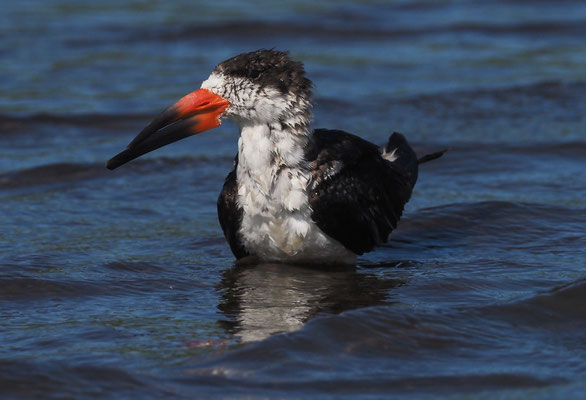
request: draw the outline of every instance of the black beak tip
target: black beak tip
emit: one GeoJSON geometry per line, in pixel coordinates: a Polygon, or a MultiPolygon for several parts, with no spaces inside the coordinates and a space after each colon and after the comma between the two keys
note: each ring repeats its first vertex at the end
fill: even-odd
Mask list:
{"type": "Polygon", "coordinates": [[[127,148],[107,161],[106,169],[113,170],[143,155],[166,145],[190,136],[194,134],[193,128],[200,122],[196,117],[185,119],[181,119],[168,124],[169,121],[175,119],[176,112],[174,106],[172,106],[149,124],[127,147],[127,148]]]}
{"type": "Polygon", "coordinates": [[[113,170],[119,167],[127,162],[129,160],[125,160],[121,157],[120,157],[122,153],[115,156],[111,158],[111,159],[106,162],[106,168],[110,170],[113,170]]]}

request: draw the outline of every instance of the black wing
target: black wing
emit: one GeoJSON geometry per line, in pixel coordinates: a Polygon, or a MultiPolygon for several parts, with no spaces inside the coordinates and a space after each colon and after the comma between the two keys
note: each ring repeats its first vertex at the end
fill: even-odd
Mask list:
{"type": "Polygon", "coordinates": [[[249,255],[242,243],[240,235],[240,229],[242,220],[243,212],[242,208],[238,205],[237,200],[238,190],[236,178],[236,167],[227,176],[218,200],[217,207],[219,221],[225,236],[235,257],[239,259],[249,255]]]}
{"type": "MultiPolygon", "coordinates": [[[[323,232],[340,242],[347,248],[358,254],[370,251],[376,246],[387,241],[389,234],[397,225],[405,204],[409,199],[416,179],[410,171],[405,171],[401,163],[387,161],[381,157],[381,151],[377,146],[358,137],[342,131],[315,130],[313,148],[308,155],[311,162],[313,180],[310,189],[309,201],[313,211],[312,218],[323,232]]],[[[416,156],[409,147],[412,157],[416,156]]]]}

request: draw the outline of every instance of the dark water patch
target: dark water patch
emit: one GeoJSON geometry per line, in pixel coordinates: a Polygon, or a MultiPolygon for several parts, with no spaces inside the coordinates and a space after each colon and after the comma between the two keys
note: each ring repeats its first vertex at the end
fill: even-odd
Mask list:
{"type": "Polygon", "coordinates": [[[43,114],[21,115],[0,115],[0,135],[9,134],[18,134],[30,132],[30,125],[52,125],[56,127],[65,125],[83,127],[89,127],[97,129],[103,129],[104,131],[126,129],[129,127],[135,127],[152,119],[153,115],[149,114],[130,113],[128,114],[43,114]]]}
{"type": "Polygon", "coordinates": [[[148,295],[154,293],[170,293],[174,291],[186,292],[193,289],[207,285],[178,277],[167,276],[150,279],[140,278],[136,278],[136,275],[124,274],[120,277],[116,276],[114,280],[113,278],[102,283],[109,288],[108,295],[117,296],[135,294],[144,294],[148,295]]]}
{"type": "MultiPolygon", "coordinates": [[[[448,32],[463,33],[470,33],[492,35],[530,35],[541,36],[546,35],[575,36],[579,36],[586,33],[586,29],[581,21],[571,22],[566,22],[561,23],[552,22],[504,23],[487,24],[475,23],[460,23],[449,26],[445,28],[448,32]]],[[[425,33],[441,33],[443,29],[438,31],[433,30],[425,33]]]]}
{"type": "Polygon", "coordinates": [[[175,168],[179,168],[188,170],[193,169],[204,168],[210,166],[216,166],[219,164],[232,164],[234,159],[232,155],[220,157],[211,157],[204,154],[199,154],[196,156],[188,156],[168,157],[168,156],[145,159],[137,159],[113,172],[108,172],[113,176],[124,171],[131,172],[140,172],[148,168],[153,171],[166,171],[175,168]]]}
{"type": "Polygon", "coordinates": [[[61,361],[43,362],[3,359],[0,363],[0,385],[2,395],[8,398],[46,398],[50,399],[77,398],[101,398],[109,393],[115,392],[121,398],[132,398],[137,396],[148,398],[156,394],[163,396],[173,394],[149,386],[146,377],[141,377],[115,365],[84,364],[72,365],[61,361]],[[35,384],[31,385],[32,380],[35,384]]]}
{"type": "MultiPolygon", "coordinates": [[[[485,106],[488,104],[480,100],[477,105],[469,101],[475,98],[492,98],[495,102],[502,102],[507,105],[515,104],[528,106],[532,103],[543,106],[542,101],[555,100],[561,101],[563,105],[568,106],[577,102],[581,103],[586,101],[586,82],[578,81],[543,81],[523,84],[504,82],[496,88],[476,88],[461,90],[455,90],[430,94],[422,94],[415,96],[407,96],[397,99],[388,99],[393,101],[424,106],[428,103],[437,102],[438,106],[442,104],[448,109],[452,108],[456,110],[466,110],[473,107],[485,106]],[[454,107],[457,105],[466,105],[466,107],[454,107]],[[522,101],[517,98],[522,98],[522,101]]],[[[315,102],[320,106],[336,108],[345,108],[354,102],[342,98],[318,97],[315,102]]],[[[372,98],[371,102],[361,103],[371,108],[376,105],[386,107],[386,105],[381,105],[380,98],[372,98]]],[[[509,112],[524,111],[523,108],[509,108],[509,112]]],[[[578,110],[572,109],[567,111],[577,112],[578,110]]],[[[426,108],[429,112],[434,109],[426,108]]]]}
{"type": "Polygon", "coordinates": [[[108,263],[104,265],[105,268],[111,270],[118,272],[129,272],[139,274],[158,274],[163,273],[167,270],[162,267],[153,264],[141,262],[116,262],[108,263]]]}
{"type": "Polygon", "coordinates": [[[199,250],[207,248],[225,244],[225,238],[222,236],[218,236],[214,237],[204,237],[198,238],[194,240],[189,241],[189,243],[185,243],[185,246],[190,249],[199,250]]]}
{"type": "MultiPolygon", "coordinates": [[[[452,143],[445,154],[439,162],[434,162],[420,167],[421,175],[432,172],[441,171],[441,175],[461,176],[463,171],[472,174],[496,174],[515,171],[521,168],[526,168],[530,165],[536,166],[541,165],[541,169],[557,172],[564,170],[564,162],[568,163],[567,167],[580,167],[580,162],[586,155],[586,141],[551,141],[541,142],[524,143],[512,142],[482,143],[452,143]]],[[[438,149],[440,145],[436,143],[416,142],[411,145],[418,154],[427,154],[438,149]]]]}
{"type": "MultiPolygon", "coordinates": [[[[129,32],[128,41],[159,40],[163,41],[192,40],[200,41],[230,38],[238,40],[254,40],[267,37],[287,39],[296,38],[326,39],[330,40],[351,42],[358,41],[379,41],[441,35],[446,34],[462,34],[534,36],[552,35],[571,38],[585,34],[586,29],[580,21],[572,22],[565,21],[561,22],[549,21],[545,22],[495,23],[469,23],[463,22],[437,26],[419,26],[390,28],[379,26],[375,28],[367,26],[368,22],[361,27],[352,24],[342,27],[331,24],[319,24],[285,21],[278,21],[274,22],[260,20],[254,21],[239,22],[235,21],[206,24],[175,26],[161,26],[138,32],[129,32]]],[[[68,44],[73,46],[88,45],[86,38],[82,43],[71,39],[68,44]]]]}
{"type": "Polygon", "coordinates": [[[36,167],[28,169],[0,174],[0,189],[9,189],[59,183],[61,184],[79,181],[85,181],[99,177],[105,176],[106,172],[104,168],[96,165],[59,163],[58,164],[46,165],[36,167]]]}
{"type": "Polygon", "coordinates": [[[491,89],[482,88],[471,90],[460,90],[430,95],[425,94],[414,98],[409,98],[399,101],[407,105],[412,105],[432,115],[437,114],[445,115],[449,113],[455,113],[464,120],[507,118],[515,118],[526,115],[534,116],[540,112],[547,110],[551,112],[555,111],[564,112],[566,116],[582,117],[574,107],[578,104],[586,104],[586,82],[538,82],[525,85],[503,86],[491,89]]]}
{"type": "Polygon", "coordinates": [[[3,259],[3,265],[6,272],[5,277],[11,277],[10,273],[15,274],[12,276],[42,275],[46,273],[51,274],[57,274],[66,269],[67,267],[59,262],[58,257],[53,254],[42,253],[34,254],[28,253],[30,254],[14,254],[3,259]]]}
{"type": "Polygon", "coordinates": [[[237,396],[244,391],[248,396],[292,399],[303,397],[318,397],[322,399],[354,398],[358,397],[371,398],[384,398],[389,396],[405,398],[445,398],[458,398],[458,393],[467,399],[466,394],[477,393],[482,390],[490,399],[499,390],[508,389],[531,388],[533,392],[543,388],[568,382],[565,378],[540,379],[529,376],[503,373],[460,377],[444,376],[417,377],[400,379],[391,379],[377,378],[361,380],[349,378],[343,381],[321,380],[317,379],[310,381],[303,380],[292,382],[277,381],[261,382],[246,382],[224,377],[195,376],[176,380],[184,385],[183,390],[176,389],[181,392],[192,393],[194,387],[200,387],[214,397],[222,398],[226,394],[237,396]]]}
{"type": "MultiPolygon", "coordinates": [[[[53,303],[55,307],[69,308],[72,302],[78,302],[80,309],[91,307],[90,303],[94,301],[104,304],[117,304],[121,301],[128,301],[132,303],[131,298],[136,297],[136,301],[141,302],[153,298],[163,298],[176,299],[172,302],[182,302],[188,305],[192,302],[187,299],[181,300],[187,293],[205,288],[209,289],[211,285],[171,274],[164,277],[157,277],[149,279],[128,274],[118,274],[91,280],[67,280],[59,276],[54,279],[29,277],[0,277],[0,299],[5,305],[12,304],[19,304],[18,309],[22,310],[29,301],[34,304],[53,303]]],[[[166,315],[164,311],[152,310],[150,316],[154,317],[158,314],[166,315]]],[[[6,308],[4,316],[11,315],[16,309],[6,308]]],[[[58,322],[48,317],[49,324],[58,322]]]]}
{"type": "Polygon", "coordinates": [[[498,117],[515,117],[526,113],[534,115],[536,111],[542,111],[546,109],[551,109],[555,106],[562,108],[568,113],[575,113],[577,109],[572,108],[578,104],[586,104],[586,82],[539,82],[526,85],[517,85],[510,87],[503,87],[492,89],[481,89],[461,91],[432,95],[423,95],[409,101],[429,112],[438,112],[451,110],[460,113],[459,116],[466,119],[495,118],[496,114],[490,109],[497,108],[503,113],[498,117]]]}
{"type": "Polygon", "coordinates": [[[212,158],[203,155],[195,157],[184,156],[180,157],[161,157],[145,159],[138,159],[114,172],[106,170],[105,165],[87,164],[62,163],[43,165],[27,169],[7,172],[0,174],[0,189],[10,189],[32,187],[44,185],[70,185],[76,182],[84,182],[99,178],[118,179],[129,174],[142,174],[157,171],[163,169],[168,172],[175,168],[188,169],[199,169],[214,165],[220,162],[228,164],[232,161],[232,157],[212,158]]]}
{"type": "Polygon", "coordinates": [[[367,260],[359,260],[359,264],[360,268],[371,269],[404,269],[417,268],[422,266],[423,264],[415,260],[404,259],[406,260],[396,260],[380,262],[374,262],[367,260]]]}
{"type": "Polygon", "coordinates": [[[47,298],[70,298],[75,297],[98,296],[107,293],[107,289],[104,286],[94,282],[81,281],[53,280],[28,277],[2,277],[0,280],[0,301],[29,300],[47,298]]]}
{"type": "MultiPolygon", "coordinates": [[[[586,307],[581,306],[586,304],[586,279],[581,279],[552,289],[524,301],[511,304],[488,307],[483,310],[488,313],[497,313],[502,316],[507,316],[511,321],[518,322],[523,321],[539,328],[559,330],[562,325],[572,325],[572,329],[577,329],[581,326],[586,330],[586,307]]],[[[576,338],[584,344],[586,344],[586,337],[576,338]]]]}
{"type": "Polygon", "coordinates": [[[559,229],[579,234],[579,227],[586,223],[584,216],[576,210],[539,204],[530,204],[491,201],[482,203],[464,204],[456,204],[417,211],[417,216],[403,221],[401,227],[391,239],[391,247],[395,241],[399,246],[404,245],[433,248],[439,247],[470,246],[481,248],[496,248],[521,246],[530,243],[536,250],[550,241],[556,242],[557,238],[554,233],[559,229]],[[575,226],[568,226],[568,222],[573,222],[575,226]]]}
{"type": "Polygon", "coordinates": [[[584,142],[548,143],[517,145],[504,146],[504,150],[524,155],[552,157],[552,155],[558,157],[583,159],[581,158],[586,156],[586,141],[584,142]]]}

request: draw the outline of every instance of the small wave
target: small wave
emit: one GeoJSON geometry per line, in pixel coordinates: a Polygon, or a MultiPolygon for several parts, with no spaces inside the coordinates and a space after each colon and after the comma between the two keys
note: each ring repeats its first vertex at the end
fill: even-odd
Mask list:
{"type": "Polygon", "coordinates": [[[90,164],[60,163],[44,165],[23,170],[14,171],[2,174],[0,174],[0,189],[8,189],[67,182],[86,180],[105,175],[107,171],[101,166],[90,164]]]}
{"type": "MultiPolygon", "coordinates": [[[[167,41],[183,40],[193,38],[197,39],[230,37],[239,39],[248,38],[266,37],[297,38],[308,35],[312,38],[326,38],[349,41],[366,40],[378,40],[444,34],[453,34],[470,33],[490,35],[541,35],[545,34],[552,35],[575,36],[584,34],[586,28],[579,22],[531,22],[512,24],[468,23],[464,22],[438,26],[405,27],[387,28],[374,28],[370,26],[356,27],[356,25],[349,25],[343,28],[329,24],[261,21],[230,22],[202,25],[165,26],[147,31],[129,31],[128,41],[160,40],[167,41]]],[[[68,42],[71,46],[87,45],[87,39],[82,41],[72,40],[68,42]]]]}
{"type": "Polygon", "coordinates": [[[577,322],[583,325],[586,325],[586,306],[586,279],[581,279],[576,281],[560,286],[525,300],[515,303],[499,306],[489,307],[486,311],[490,310],[497,313],[506,315],[517,321],[526,321],[537,325],[544,328],[550,327],[560,328],[562,323],[572,323],[577,322]]]}
{"type": "Polygon", "coordinates": [[[32,125],[67,125],[85,127],[89,127],[106,130],[113,129],[124,129],[130,126],[134,127],[149,121],[153,118],[153,114],[146,114],[130,113],[128,114],[41,114],[19,115],[0,115],[0,135],[6,135],[24,132],[26,128],[32,125]]]}
{"type": "MultiPolygon", "coordinates": [[[[462,393],[505,389],[540,388],[568,382],[568,380],[560,377],[544,379],[524,374],[501,373],[453,376],[438,375],[432,376],[392,379],[385,375],[378,378],[362,379],[350,377],[344,380],[312,378],[298,379],[294,380],[278,379],[268,384],[248,378],[237,379],[233,377],[235,370],[228,368],[214,368],[207,370],[189,370],[186,377],[175,380],[193,388],[200,385],[210,390],[221,387],[222,397],[236,395],[245,392],[254,398],[256,394],[259,398],[270,397],[281,398],[283,393],[294,398],[355,398],[362,397],[365,393],[374,398],[385,398],[401,396],[408,398],[418,395],[422,398],[445,398],[441,395],[448,394],[448,398],[460,398],[453,393],[462,393]]],[[[324,371],[316,372],[319,376],[324,371]]],[[[492,395],[485,398],[494,398],[492,395]]]]}
{"type": "Polygon", "coordinates": [[[104,294],[105,290],[103,286],[95,283],[83,281],[59,280],[61,281],[34,278],[30,277],[14,277],[8,278],[0,279],[0,300],[27,300],[39,298],[54,297],[75,297],[79,296],[83,297],[104,294]]]}
{"type": "MultiPolygon", "coordinates": [[[[461,100],[466,101],[466,97],[485,95],[489,95],[494,97],[500,101],[507,102],[511,100],[512,96],[521,95],[534,98],[539,97],[543,99],[572,99],[579,96],[583,96],[584,90],[586,87],[586,83],[581,81],[573,82],[547,81],[543,81],[525,84],[515,84],[511,86],[502,86],[494,88],[482,88],[470,90],[461,90],[454,92],[450,92],[450,97],[441,100],[461,100]]],[[[434,95],[425,95],[420,98],[427,98],[438,97],[434,95]]]]}
{"type": "Polygon", "coordinates": [[[148,273],[146,274],[163,272],[166,270],[159,266],[153,264],[142,262],[119,262],[112,262],[105,264],[105,268],[111,270],[119,272],[124,272],[141,273],[141,274],[148,273]]]}
{"type": "MultiPolygon", "coordinates": [[[[530,161],[530,159],[522,159],[519,157],[532,156],[531,160],[535,157],[545,157],[582,160],[586,155],[586,141],[572,141],[568,142],[544,142],[522,143],[501,143],[497,144],[483,143],[462,143],[452,144],[450,148],[450,154],[457,154],[454,158],[446,157],[442,160],[442,164],[435,166],[437,168],[442,167],[442,174],[449,173],[457,175],[462,173],[456,165],[463,161],[463,154],[467,162],[474,158],[474,168],[478,168],[479,172],[496,171],[502,172],[511,170],[510,166],[495,166],[494,157],[500,157],[509,156],[511,159],[516,158],[520,161],[530,161]],[[483,157],[476,156],[479,154],[485,155],[483,157]]],[[[435,148],[433,144],[423,143],[415,143],[414,147],[418,150],[418,154],[424,154],[431,151],[435,148]]]]}
{"type": "MultiPolygon", "coordinates": [[[[499,101],[507,103],[514,101],[516,96],[523,96],[523,98],[559,99],[569,102],[574,101],[579,98],[583,98],[586,87],[586,82],[578,81],[550,81],[533,82],[524,84],[502,85],[491,87],[479,87],[471,89],[461,89],[429,94],[423,94],[416,97],[405,97],[398,99],[392,99],[392,101],[403,103],[419,104],[423,105],[427,102],[437,101],[450,108],[461,103],[471,107],[470,99],[478,97],[492,97],[499,101]]],[[[342,98],[319,97],[315,101],[321,106],[342,109],[352,105],[358,106],[360,105],[342,98]]],[[[376,97],[375,103],[380,105],[380,98],[376,97]]],[[[388,106],[385,104],[382,108],[387,110],[388,106]]],[[[368,104],[369,109],[374,105],[368,104]]]]}
{"type": "Polygon", "coordinates": [[[228,164],[232,161],[232,157],[219,157],[211,158],[204,155],[194,157],[161,157],[146,159],[138,159],[119,171],[115,175],[106,169],[105,164],[62,163],[49,164],[0,174],[0,189],[13,189],[55,184],[61,184],[82,181],[86,181],[98,178],[119,176],[123,174],[142,173],[146,171],[166,170],[173,167],[194,168],[224,162],[228,164]]]}
{"type": "Polygon", "coordinates": [[[0,301],[24,301],[40,299],[63,298],[70,298],[107,297],[122,298],[129,295],[140,294],[151,294],[158,291],[167,291],[171,289],[188,291],[193,288],[193,281],[175,279],[165,276],[174,274],[169,271],[164,277],[159,270],[124,270],[118,269],[111,273],[109,279],[91,280],[80,280],[62,279],[58,277],[54,279],[43,279],[31,276],[9,277],[0,277],[0,301]],[[143,276],[137,277],[138,272],[148,274],[148,278],[143,276]]]}
{"type": "Polygon", "coordinates": [[[518,248],[526,252],[533,250],[551,251],[559,240],[564,240],[580,233],[569,222],[574,221],[576,227],[586,223],[586,219],[580,210],[549,205],[501,201],[486,201],[471,203],[458,203],[419,210],[416,216],[403,219],[400,229],[392,234],[389,246],[395,248],[419,248],[426,249],[447,248],[454,249],[461,247],[466,249],[475,248],[480,249],[485,248],[491,251],[511,251],[518,248]],[[548,236],[543,234],[549,232],[548,236]]]}
{"type": "MultiPolygon", "coordinates": [[[[0,363],[0,385],[3,396],[10,398],[52,398],[53,394],[59,398],[85,398],[100,397],[116,388],[116,396],[149,398],[157,392],[155,388],[148,385],[148,380],[142,381],[139,375],[130,373],[126,370],[120,369],[115,366],[101,365],[96,365],[95,359],[87,360],[86,364],[77,362],[69,365],[61,361],[40,362],[4,359],[0,363]],[[138,394],[142,392],[142,397],[138,394]]],[[[169,393],[160,392],[161,397],[174,397],[169,393]]]]}
{"type": "MultiPolygon", "coordinates": [[[[579,82],[540,81],[521,85],[501,85],[489,88],[480,88],[442,92],[397,100],[391,99],[390,101],[401,105],[412,106],[429,112],[433,115],[456,114],[461,118],[480,119],[490,119],[508,117],[515,119],[522,117],[529,116],[533,118],[535,113],[544,112],[544,105],[553,109],[557,115],[566,116],[564,119],[582,117],[576,114],[575,103],[583,103],[586,90],[586,82],[579,82]]],[[[388,110],[389,104],[384,105],[388,110]]]]}

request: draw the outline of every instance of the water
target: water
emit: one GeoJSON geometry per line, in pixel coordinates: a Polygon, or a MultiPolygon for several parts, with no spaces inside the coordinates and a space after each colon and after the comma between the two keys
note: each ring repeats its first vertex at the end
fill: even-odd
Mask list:
{"type": "Polygon", "coordinates": [[[586,174],[586,3],[579,1],[406,1],[200,2],[28,1],[4,3],[0,21],[0,284],[0,397],[4,398],[348,398],[553,399],[584,398],[586,391],[586,174]],[[231,124],[162,149],[113,172],[105,170],[104,162],[123,148],[154,114],[200,84],[216,64],[230,56],[263,47],[285,49],[302,61],[315,85],[315,127],[343,128],[382,145],[391,130],[403,131],[420,153],[450,146],[445,157],[422,167],[414,196],[389,244],[360,258],[356,268],[325,269],[266,264],[237,268],[216,220],[215,202],[236,150],[236,127],[231,124]]]}

